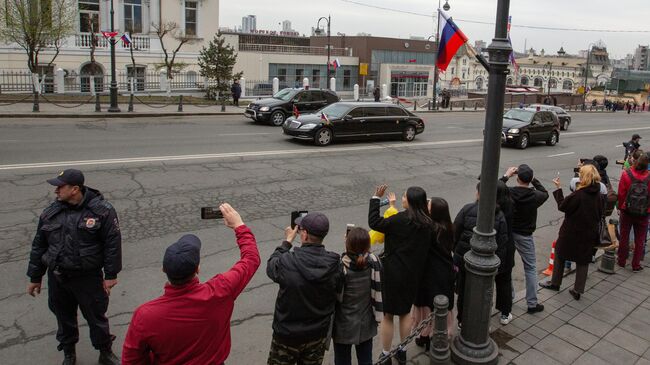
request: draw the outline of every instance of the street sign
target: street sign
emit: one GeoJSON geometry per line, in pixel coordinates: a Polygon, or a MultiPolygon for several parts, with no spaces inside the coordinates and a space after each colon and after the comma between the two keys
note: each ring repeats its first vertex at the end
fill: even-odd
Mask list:
{"type": "Polygon", "coordinates": [[[359,74],[363,76],[369,75],[368,74],[368,63],[360,63],[359,66],[359,74]]]}

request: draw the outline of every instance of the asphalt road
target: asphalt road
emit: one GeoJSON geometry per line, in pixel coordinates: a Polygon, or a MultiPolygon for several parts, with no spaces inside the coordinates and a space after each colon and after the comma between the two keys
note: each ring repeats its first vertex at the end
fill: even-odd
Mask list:
{"type": "MultiPolygon", "coordinates": [[[[204,280],[230,267],[239,257],[232,232],[218,222],[200,220],[199,207],[231,202],[257,236],[263,264],[238,301],[232,319],[233,344],[229,364],[264,364],[270,344],[272,314],[277,288],[265,275],[265,261],[282,238],[283,228],[288,225],[290,211],[300,209],[324,211],[331,219],[331,231],[325,246],[341,253],[346,222],[367,227],[367,203],[375,185],[385,182],[399,194],[411,185],[420,185],[432,195],[448,199],[453,218],[462,206],[474,199],[481,158],[484,113],[425,114],[426,131],[413,141],[348,142],[321,148],[285,138],[277,128],[253,123],[242,117],[170,117],[153,119],[100,119],[48,120],[0,119],[0,274],[5,279],[0,282],[0,357],[2,364],[59,364],[62,355],[56,352],[56,321],[47,308],[46,292],[35,299],[25,295],[27,259],[38,216],[54,197],[53,190],[45,181],[66,167],[78,166],[85,172],[88,185],[101,190],[117,209],[122,225],[124,269],[112,294],[109,309],[112,330],[118,337],[115,350],[119,352],[134,307],[161,294],[165,279],[160,267],[164,249],[184,233],[193,232],[204,240],[200,279],[204,280]]],[[[621,113],[575,114],[570,130],[561,134],[559,145],[551,147],[540,144],[523,151],[503,148],[499,169],[528,162],[547,189],[558,171],[566,184],[578,159],[603,154],[610,159],[609,173],[616,182],[619,170],[613,161],[624,154],[620,144],[636,132],[650,136],[650,113],[625,114],[621,113]]],[[[545,270],[551,245],[563,217],[551,200],[539,212],[536,240],[538,271],[545,270]]],[[[82,319],[81,341],[77,349],[80,364],[94,364],[98,354],[90,347],[86,322],[82,319]]],[[[523,289],[522,266],[519,259],[513,275],[516,289],[523,289]]]]}

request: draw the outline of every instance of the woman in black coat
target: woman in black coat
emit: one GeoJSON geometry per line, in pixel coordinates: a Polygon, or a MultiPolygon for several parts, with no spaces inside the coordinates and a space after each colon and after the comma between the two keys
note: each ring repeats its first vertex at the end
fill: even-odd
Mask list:
{"type": "MultiPolygon", "coordinates": [[[[452,253],[454,234],[448,203],[443,198],[434,197],[429,200],[429,210],[433,224],[433,233],[424,268],[413,307],[414,319],[413,327],[429,316],[434,307],[433,302],[436,295],[445,295],[449,301],[448,310],[453,310],[454,296],[453,292],[454,276],[452,253]]],[[[430,333],[433,326],[426,326],[415,341],[418,346],[424,346],[428,351],[430,344],[430,333]]]]}
{"type": "MultiPolygon", "coordinates": [[[[432,221],[428,211],[426,193],[421,187],[410,187],[402,198],[402,205],[406,210],[384,219],[380,214],[380,200],[387,188],[386,184],[376,187],[375,194],[370,201],[368,222],[371,229],[385,234],[384,252],[381,258],[383,268],[382,279],[382,296],[384,316],[380,328],[383,352],[380,361],[385,361],[388,365],[391,359],[385,357],[391,347],[394,330],[393,320],[395,315],[399,316],[399,329],[401,341],[410,334],[412,323],[410,313],[418,289],[418,280],[422,274],[432,236],[432,221]]],[[[397,360],[402,364],[406,362],[406,350],[397,353],[397,360]]],[[[391,192],[388,200],[395,201],[395,195],[391,192]]]]}
{"type": "Polygon", "coordinates": [[[579,169],[579,182],[574,193],[564,198],[559,177],[553,180],[557,188],[553,193],[560,211],[565,213],[565,217],[559,232],[559,236],[556,241],[555,251],[554,268],[551,280],[539,285],[550,290],[559,291],[563,276],[565,261],[574,261],[576,265],[576,277],[574,287],[569,290],[574,299],[579,300],[581,295],[584,291],[588,270],[588,265],[591,261],[593,247],[599,243],[599,225],[604,212],[604,201],[601,193],[599,173],[593,165],[585,165],[579,169]]]}

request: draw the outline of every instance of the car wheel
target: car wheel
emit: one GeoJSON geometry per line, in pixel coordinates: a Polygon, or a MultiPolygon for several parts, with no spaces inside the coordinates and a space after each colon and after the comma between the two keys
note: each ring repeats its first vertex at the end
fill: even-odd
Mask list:
{"type": "Polygon", "coordinates": [[[569,124],[570,126],[570,121],[565,121],[564,125],[563,126],[564,128],[562,129],[566,131],[567,129],[568,131],[569,124]]]}
{"type": "Polygon", "coordinates": [[[546,142],[547,145],[549,146],[553,146],[558,143],[559,138],[558,133],[557,131],[553,131],[546,142]]]}
{"type": "Polygon", "coordinates": [[[330,144],[332,142],[333,136],[331,129],[327,128],[322,128],[316,132],[315,136],[314,141],[317,146],[326,146],[330,144]]]}
{"type": "Polygon", "coordinates": [[[524,149],[528,147],[529,143],[529,135],[526,133],[525,133],[519,138],[518,143],[518,145],[517,145],[519,149],[524,149]]]}
{"type": "Polygon", "coordinates": [[[281,111],[277,111],[273,112],[270,119],[272,125],[277,126],[281,126],[284,122],[286,118],[285,114],[281,111]]]}
{"type": "Polygon", "coordinates": [[[416,130],[414,126],[407,126],[404,130],[403,132],[402,139],[409,142],[414,140],[416,134],[416,130]]]}

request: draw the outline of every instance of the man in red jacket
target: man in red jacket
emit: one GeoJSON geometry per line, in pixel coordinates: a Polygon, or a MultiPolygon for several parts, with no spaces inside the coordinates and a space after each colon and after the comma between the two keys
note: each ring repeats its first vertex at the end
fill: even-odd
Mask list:
{"type": "Polygon", "coordinates": [[[163,261],[163,269],[169,280],[162,296],[142,305],[134,312],[124,343],[122,355],[122,364],[184,364],[189,365],[222,364],[228,357],[231,345],[230,332],[230,322],[235,300],[251,279],[260,264],[260,258],[255,238],[249,228],[245,226],[240,216],[228,203],[219,206],[224,218],[225,225],[234,230],[242,257],[229,271],[215,276],[204,283],[199,283],[198,277],[201,245],[199,238],[193,235],[185,235],[178,241],[167,248],[163,261]]]}

